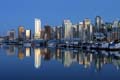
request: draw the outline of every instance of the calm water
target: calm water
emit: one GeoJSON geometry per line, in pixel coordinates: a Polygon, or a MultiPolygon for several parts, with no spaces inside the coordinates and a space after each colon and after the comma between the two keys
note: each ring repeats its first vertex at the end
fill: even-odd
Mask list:
{"type": "Polygon", "coordinates": [[[1,46],[0,51],[0,80],[120,80],[120,58],[114,55],[111,55],[111,53],[118,53],[119,55],[119,52],[114,52],[96,51],[85,51],[77,49],[64,49],[46,48],[24,48],[21,46],[1,46]]]}

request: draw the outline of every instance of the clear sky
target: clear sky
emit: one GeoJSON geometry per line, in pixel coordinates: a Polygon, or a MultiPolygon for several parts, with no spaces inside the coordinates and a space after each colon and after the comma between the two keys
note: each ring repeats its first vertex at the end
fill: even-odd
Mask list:
{"type": "Polygon", "coordinates": [[[42,25],[48,24],[53,25],[60,25],[64,19],[72,19],[70,20],[74,23],[76,23],[83,20],[85,18],[90,18],[93,22],[96,15],[100,15],[104,20],[104,21],[108,21],[112,22],[114,19],[119,18],[120,20],[120,0],[0,0],[0,25],[1,29],[0,30],[0,34],[3,33],[5,34],[7,30],[12,29],[17,29],[19,25],[21,25],[25,26],[26,29],[31,28],[29,29],[34,29],[34,18],[40,18],[42,22],[42,25]]]}

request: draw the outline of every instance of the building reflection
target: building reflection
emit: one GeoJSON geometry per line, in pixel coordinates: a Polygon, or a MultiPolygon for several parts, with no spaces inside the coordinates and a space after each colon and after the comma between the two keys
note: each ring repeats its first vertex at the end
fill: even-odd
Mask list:
{"type": "Polygon", "coordinates": [[[71,56],[72,56],[70,51],[64,51],[63,63],[65,67],[69,67],[72,63],[72,59],[71,56]]]}
{"type": "MultiPolygon", "coordinates": [[[[110,55],[107,56],[102,53],[104,52],[99,51],[101,52],[97,51],[96,53],[98,54],[95,54],[95,52],[89,52],[81,50],[75,50],[77,51],[73,50],[69,50],[55,49],[56,50],[49,49],[45,48],[47,49],[43,49],[46,51],[43,51],[43,55],[45,60],[49,60],[54,59],[63,64],[65,68],[66,67],[70,67],[72,64],[77,63],[78,63],[83,66],[84,66],[85,69],[92,67],[94,64],[95,68],[95,71],[100,71],[102,69],[103,65],[108,64],[113,64],[115,65],[118,70],[119,68],[117,67],[120,67],[120,60],[118,65],[118,59],[117,61],[114,57],[113,59],[113,55],[110,56],[110,55]]],[[[109,52],[105,52],[108,53],[109,55],[109,52]]]]}
{"type": "Polygon", "coordinates": [[[44,60],[42,61],[50,61],[54,60],[58,61],[58,62],[63,64],[64,67],[70,67],[75,64],[79,64],[79,65],[84,67],[84,69],[86,69],[90,68],[94,66],[95,71],[99,71],[105,66],[103,65],[110,64],[114,65],[117,70],[119,70],[120,68],[120,56],[115,55],[113,54],[118,54],[120,53],[119,51],[117,52],[113,52],[109,51],[111,52],[103,51],[86,51],[79,49],[74,50],[68,49],[62,49],[46,48],[25,48],[22,46],[18,46],[16,47],[12,45],[11,46],[7,46],[3,47],[4,49],[5,51],[6,49],[7,55],[11,56],[9,55],[15,55],[15,54],[18,49],[18,53],[17,55],[20,60],[25,59],[23,58],[30,57],[26,59],[28,59],[31,58],[33,54],[31,54],[33,51],[34,55],[34,66],[36,69],[40,68],[41,64],[41,59],[43,58],[44,60]]]}
{"type": "MultiPolygon", "coordinates": [[[[112,56],[114,55],[104,55],[104,53],[100,51],[100,53],[98,50],[96,55],[95,52],[89,52],[81,50],[78,50],[78,52],[74,52],[73,50],[63,50],[57,49],[56,53],[55,54],[56,59],[55,57],[55,59],[60,62],[66,67],[70,67],[72,64],[78,62],[76,63],[80,63],[79,64],[84,66],[85,69],[86,67],[86,69],[90,67],[95,66],[95,71],[100,71],[102,69],[103,65],[108,64],[112,64],[116,66],[116,69],[119,69],[120,67],[120,57],[118,60],[114,57],[112,56]]],[[[109,54],[109,52],[104,52],[107,53],[109,54]]]]}
{"type": "Polygon", "coordinates": [[[60,62],[62,63],[62,59],[64,52],[62,50],[58,49],[56,49],[55,59],[60,62]]]}
{"type": "Polygon", "coordinates": [[[30,57],[31,55],[31,48],[26,48],[26,57],[30,57]]]}
{"type": "Polygon", "coordinates": [[[44,60],[45,60],[49,61],[51,57],[50,52],[51,51],[47,48],[46,47],[43,51],[44,55],[44,60]]]}
{"type": "Polygon", "coordinates": [[[86,68],[90,67],[91,63],[92,63],[93,55],[89,53],[85,53],[85,51],[81,51],[83,50],[79,51],[79,52],[78,56],[77,54],[78,58],[77,60],[79,64],[84,66],[84,68],[86,68]]]}
{"type": "Polygon", "coordinates": [[[34,48],[34,62],[35,60],[34,64],[35,68],[39,68],[41,65],[41,49],[39,48],[34,48]]]}
{"type": "Polygon", "coordinates": [[[5,48],[8,56],[16,55],[15,54],[15,46],[14,45],[10,45],[5,48]]]}
{"type": "Polygon", "coordinates": [[[18,57],[21,61],[25,56],[25,49],[21,46],[19,46],[18,49],[18,57]]]}
{"type": "Polygon", "coordinates": [[[120,60],[117,60],[113,59],[113,63],[116,67],[117,71],[118,70],[120,69],[120,60]]]}

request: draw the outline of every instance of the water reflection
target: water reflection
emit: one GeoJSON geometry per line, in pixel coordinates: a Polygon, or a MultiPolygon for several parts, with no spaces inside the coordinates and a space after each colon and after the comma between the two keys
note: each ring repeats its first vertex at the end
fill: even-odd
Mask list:
{"type": "Polygon", "coordinates": [[[18,49],[18,57],[21,61],[25,56],[25,48],[24,48],[21,46],[19,46],[18,49]]]}
{"type": "Polygon", "coordinates": [[[31,55],[31,48],[25,48],[26,50],[26,57],[30,57],[31,55]]]}
{"type": "Polygon", "coordinates": [[[7,55],[10,56],[14,55],[15,53],[15,46],[13,45],[9,46],[7,46],[6,49],[7,55]]]}
{"type": "Polygon", "coordinates": [[[12,45],[10,46],[4,46],[0,49],[2,49],[6,51],[8,56],[12,55],[16,55],[17,53],[17,57],[21,60],[23,60],[23,59],[28,57],[29,58],[33,57],[34,55],[34,64],[33,64],[36,69],[40,68],[42,64],[40,64],[45,62],[43,61],[50,61],[54,60],[58,62],[58,63],[62,63],[65,68],[70,67],[75,64],[82,66],[86,69],[93,67],[94,67],[95,71],[99,71],[105,66],[103,65],[111,64],[115,66],[118,71],[120,67],[120,58],[119,54],[120,52],[118,51],[114,52],[100,51],[85,51],[78,49],[62,49],[46,48],[26,48],[22,46],[16,46],[12,45]]]}
{"type": "Polygon", "coordinates": [[[34,56],[35,61],[35,65],[34,63],[35,68],[39,68],[41,65],[41,49],[39,48],[34,48],[34,54],[35,58],[34,56]]]}

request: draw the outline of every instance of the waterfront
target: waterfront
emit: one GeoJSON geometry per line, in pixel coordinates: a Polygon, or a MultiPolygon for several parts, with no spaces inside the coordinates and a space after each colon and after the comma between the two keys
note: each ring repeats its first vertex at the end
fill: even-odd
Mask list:
{"type": "Polygon", "coordinates": [[[27,48],[20,46],[9,45],[5,46],[1,45],[0,52],[0,79],[5,80],[9,80],[7,79],[14,80],[89,80],[119,80],[120,76],[120,60],[119,51],[108,51],[110,52],[102,51],[94,51],[96,50],[89,51],[78,49],[67,48],[65,49],[47,48],[43,47],[39,48],[30,48],[32,47],[27,48]],[[113,55],[116,54],[118,55],[113,55]]]}

